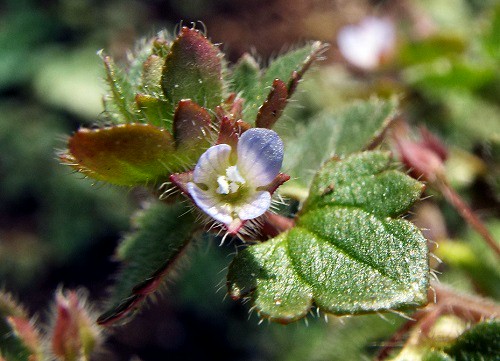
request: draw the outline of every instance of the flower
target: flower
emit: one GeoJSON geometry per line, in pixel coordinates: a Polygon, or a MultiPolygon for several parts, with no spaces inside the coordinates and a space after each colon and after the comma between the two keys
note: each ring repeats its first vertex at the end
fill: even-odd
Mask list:
{"type": "Polygon", "coordinates": [[[373,17],[367,17],[356,25],[349,25],[342,28],[339,32],[337,38],[339,49],[348,62],[359,68],[366,70],[372,70],[378,67],[391,56],[395,46],[395,31],[393,23],[390,20],[373,17]]]}
{"type": "Polygon", "coordinates": [[[261,128],[253,128],[244,132],[239,138],[235,149],[229,144],[220,144],[210,147],[200,158],[195,167],[192,177],[192,181],[187,183],[187,192],[197,206],[208,215],[225,226],[230,234],[236,234],[246,221],[262,216],[270,207],[272,194],[277,187],[290,178],[280,173],[283,159],[283,143],[279,136],[272,130],[261,128]]]}

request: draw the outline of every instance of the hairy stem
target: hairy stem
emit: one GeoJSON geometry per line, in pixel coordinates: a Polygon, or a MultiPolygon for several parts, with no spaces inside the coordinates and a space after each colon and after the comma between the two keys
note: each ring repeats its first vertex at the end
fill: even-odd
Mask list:
{"type": "Polygon", "coordinates": [[[489,247],[493,250],[497,257],[500,257],[500,247],[494,239],[486,227],[473,211],[448,183],[446,180],[441,178],[435,184],[447,200],[459,213],[481,236],[489,247]]]}
{"type": "Polygon", "coordinates": [[[449,287],[433,282],[432,285],[433,292],[430,290],[428,296],[430,304],[425,308],[414,313],[411,320],[403,324],[387,343],[379,352],[375,360],[380,361],[386,360],[392,352],[412,330],[416,330],[415,337],[411,337],[407,342],[416,343],[423,338],[427,336],[440,316],[448,314],[456,316],[464,320],[477,323],[486,319],[497,318],[500,314],[500,306],[492,301],[481,297],[463,294],[449,287]]]}

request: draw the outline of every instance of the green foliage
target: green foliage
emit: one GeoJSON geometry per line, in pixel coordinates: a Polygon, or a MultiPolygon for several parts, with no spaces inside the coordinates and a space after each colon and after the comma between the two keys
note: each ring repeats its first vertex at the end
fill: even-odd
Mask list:
{"type": "Polygon", "coordinates": [[[164,94],[170,105],[174,109],[179,101],[183,99],[190,99],[208,109],[212,109],[221,104],[223,96],[222,67],[222,56],[217,47],[210,43],[206,37],[196,30],[186,28],[182,28],[178,38],[173,42],[163,68],[161,83],[164,94]]]}
{"type": "Polygon", "coordinates": [[[135,220],[136,230],[125,238],[119,248],[117,254],[118,259],[123,262],[124,267],[117,277],[109,309],[100,318],[98,323],[107,324],[118,320],[137,308],[142,301],[159,287],[164,277],[168,275],[176,261],[183,252],[191,239],[194,227],[193,216],[185,206],[179,205],[165,205],[161,203],[155,203],[138,215],[135,220]]]}
{"type": "MultiPolygon", "coordinates": [[[[243,114],[257,114],[258,108],[262,103],[263,99],[260,93],[260,84],[261,72],[257,62],[250,54],[244,54],[233,68],[231,76],[232,81],[230,85],[230,90],[240,94],[245,100],[243,114]]],[[[251,116],[247,118],[251,120],[251,116]]]]}
{"type": "Polygon", "coordinates": [[[398,61],[404,66],[408,66],[422,63],[426,63],[440,58],[457,56],[463,53],[466,48],[466,45],[463,38],[455,34],[436,34],[421,40],[407,43],[403,45],[398,54],[398,61]]]}
{"type": "Polygon", "coordinates": [[[250,123],[254,122],[260,107],[267,97],[269,92],[269,88],[273,83],[275,79],[281,79],[290,89],[294,79],[294,72],[301,73],[305,72],[309,67],[320,55],[325,50],[325,45],[319,42],[313,42],[302,47],[283,54],[272,61],[267,69],[261,72],[253,58],[249,56],[243,57],[233,70],[232,77],[234,81],[232,88],[235,91],[242,92],[245,101],[243,113],[243,119],[250,123]]]}
{"type": "Polygon", "coordinates": [[[284,136],[286,151],[284,161],[284,168],[295,180],[287,185],[295,183],[303,186],[308,185],[315,171],[328,159],[334,155],[343,156],[364,149],[381,137],[387,127],[394,118],[397,112],[397,102],[394,100],[386,101],[372,98],[369,102],[357,102],[339,112],[334,113],[330,111],[322,113],[305,125],[298,125],[293,136],[284,136]]]}
{"type": "Polygon", "coordinates": [[[428,266],[426,241],[417,228],[405,220],[391,218],[402,213],[418,199],[423,189],[422,185],[394,169],[387,153],[368,152],[354,155],[343,160],[330,160],[317,174],[312,184],[309,197],[299,215],[294,228],[265,243],[249,247],[238,254],[230,267],[228,278],[231,296],[237,298],[251,295],[260,316],[287,323],[306,315],[313,303],[322,310],[339,315],[364,313],[392,309],[403,309],[424,304],[427,300],[428,276],[428,266]]]}
{"type": "Polygon", "coordinates": [[[484,322],[476,325],[464,333],[450,346],[445,349],[445,352],[457,361],[471,361],[494,360],[498,360],[500,357],[500,322],[496,321],[489,322],[484,322]]]}
{"type": "MultiPolygon", "coordinates": [[[[436,251],[436,255],[446,264],[454,269],[464,271],[474,282],[475,287],[479,288],[481,292],[488,295],[494,299],[500,300],[500,290],[498,286],[500,283],[500,269],[498,266],[498,260],[484,242],[479,235],[469,231],[463,240],[458,239],[447,241],[441,241],[439,247],[436,251]]],[[[500,221],[488,223],[488,227],[495,239],[500,239],[500,221]]]]}
{"type": "Polygon", "coordinates": [[[83,129],[74,134],[69,141],[69,152],[62,156],[62,160],[74,166],[78,171],[95,179],[101,180],[120,185],[131,185],[152,183],[156,184],[167,179],[168,175],[173,171],[183,169],[184,165],[181,160],[174,157],[175,145],[171,134],[156,127],[144,124],[126,124],[121,126],[93,130],[83,129]]]}
{"type": "Polygon", "coordinates": [[[500,4],[496,4],[491,10],[491,21],[483,36],[483,46],[490,56],[498,62],[500,62],[500,4]]]}
{"type": "Polygon", "coordinates": [[[105,109],[110,115],[110,119],[116,119],[116,123],[134,122],[134,97],[135,95],[131,85],[127,80],[126,76],[121,69],[118,68],[111,57],[106,55],[102,57],[106,73],[105,79],[109,87],[110,95],[104,98],[105,109]]]}

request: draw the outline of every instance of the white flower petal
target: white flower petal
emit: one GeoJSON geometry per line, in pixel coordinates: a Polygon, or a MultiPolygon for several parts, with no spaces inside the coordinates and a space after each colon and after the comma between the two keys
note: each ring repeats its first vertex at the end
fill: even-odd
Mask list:
{"type": "Polygon", "coordinates": [[[224,175],[226,170],[230,166],[229,162],[229,158],[231,151],[231,146],[224,144],[220,144],[211,147],[202,154],[195,167],[193,175],[193,179],[195,183],[202,183],[208,186],[216,180],[219,175],[224,175]]]}
{"type": "Polygon", "coordinates": [[[281,168],[283,159],[283,143],[277,133],[271,130],[262,128],[253,128],[243,133],[238,142],[237,150],[238,158],[237,164],[240,172],[245,179],[255,187],[268,185],[278,174],[281,168]]]}
{"type": "Polygon", "coordinates": [[[237,209],[237,214],[241,220],[247,220],[259,217],[266,212],[269,208],[271,204],[271,194],[266,191],[258,191],[249,198],[245,204],[237,209]]]}
{"type": "Polygon", "coordinates": [[[204,191],[192,182],[188,182],[187,187],[188,191],[197,206],[204,212],[211,217],[220,222],[228,226],[233,221],[232,212],[232,207],[225,203],[221,203],[211,192],[204,191]]]}
{"type": "Polygon", "coordinates": [[[372,17],[368,17],[356,25],[349,25],[344,27],[339,31],[337,39],[339,49],[342,54],[348,61],[354,65],[367,70],[375,69],[380,65],[380,61],[383,55],[391,51],[395,44],[395,31],[393,23],[389,20],[372,17]]]}

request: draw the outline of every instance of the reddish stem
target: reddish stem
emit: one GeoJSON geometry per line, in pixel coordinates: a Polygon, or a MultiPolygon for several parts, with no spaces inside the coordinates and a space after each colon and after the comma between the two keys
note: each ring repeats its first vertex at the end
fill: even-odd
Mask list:
{"type": "Polygon", "coordinates": [[[442,193],[449,203],[453,205],[460,214],[482,237],[490,248],[493,250],[497,257],[500,257],[500,247],[494,239],[488,230],[482,222],[476,215],[473,211],[454,190],[445,180],[441,179],[435,183],[438,188],[442,193]]]}
{"type": "MultiPolygon", "coordinates": [[[[448,314],[454,315],[468,321],[479,322],[485,319],[497,317],[500,313],[500,306],[489,300],[475,296],[462,294],[448,287],[433,282],[432,286],[434,290],[436,299],[436,303],[432,303],[425,308],[410,316],[414,319],[403,324],[388,342],[386,346],[381,349],[375,359],[377,361],[382,361],[386,359],[396,347],[412,329],[418,329],[419,332],[417,340],[428,335],[433,326],[441,315],[448,314]]],[[[434,302],[434,293],[429,292],[429,302],[434,302]]]]}

